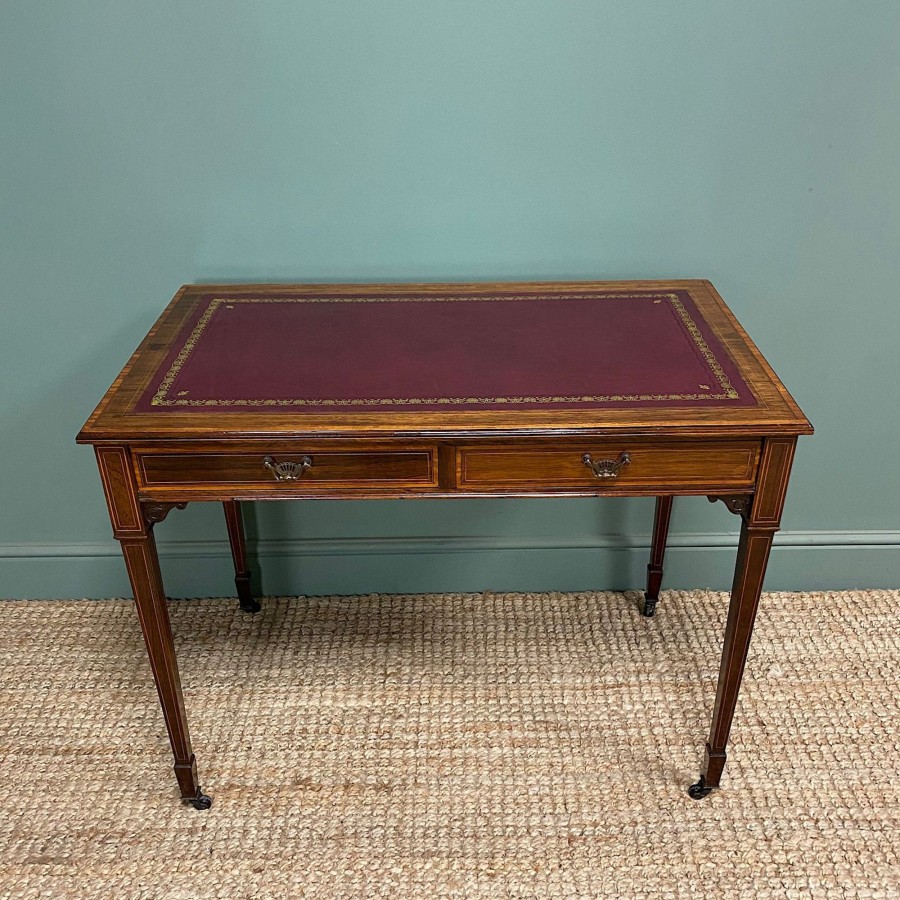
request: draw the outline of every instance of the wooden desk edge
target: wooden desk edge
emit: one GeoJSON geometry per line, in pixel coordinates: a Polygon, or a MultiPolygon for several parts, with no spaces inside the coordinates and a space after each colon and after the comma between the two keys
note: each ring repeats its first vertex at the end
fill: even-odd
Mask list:
{"type": "Polygon", "coordinates": [[[222,283],[182,285],[117,376],[76,437],[76,443],[124,442],[155,437],[167,440],[193,440],[250,435],[242,426],[243,417],[252,416],[256,421],[256,433],[260,438],[288,436],[311,440],[320,437],[412,437],[452,439],[457,436],[518,437],[563,435],[582,436],[663,434],[670,428],[683,435],[712,436],[717,434],[751,436],[813,434],[813,427],[789,392],[708,279],[588,281],[422,283],[418,282],[383,283],[297,284],[280,282],[247,284],[222,283]],[[633,422],[573,425],[565,422],[577,417],[572,410],[532,410],[519,412],[517,425],[490,420],[511,415],[506,411],[393,414],[393,421],[383,426],[384,414],[378,412],[318,414],[310,427],[298,428],[290,422],[291,416],[274,417],[262,428],[255,413],[225,413],[216,426],[193,427],[183,421],[168,425],[165,416],[117,412],[107,416],[107,408],[144,352],[151,350],[157,334],[184,296],[213,292],[236,293],[257,290],[290,293],[351,293],[363,287],[369,293],[441,293],[451,290],[483,290],[488,292],[507,293],[522,290],[650,290],[685,289],[700,292],[721,311],[765,374],[784,406],[776,413],[741,422],[678,424],[664,420],[686,410],[650,411],[658,421],[637,425],[633,422]],[[417,420],[424,417],[444,418],[428,427],[404,427],[403,419],[417,420]],[[542,424],[529,425],[527,419],[544,419],[542,424]],[[234,426],[222,424],[233,416],[234,426]]]}

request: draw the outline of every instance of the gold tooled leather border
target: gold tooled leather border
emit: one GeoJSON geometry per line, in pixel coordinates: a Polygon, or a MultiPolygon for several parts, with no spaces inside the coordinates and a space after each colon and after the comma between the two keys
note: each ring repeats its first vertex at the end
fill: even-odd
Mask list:
{"type": "Polygon", "coordinates": [[[675,293],[623,293],[619,294],[551,294],[444,296],[302,297],[213,298],[203,313],[174,360],[151,400],[151,406],[203,407],[287,407],[302,406],[321,407],[526,404],[631,402],[652,401],[685,401],[719,399],[739,399],[738,394],[686,308],[675,293]],[[587,295],[613,299],[638,299],[669,300],[691,336],[722,391],[717,393],[560,396],[469,397],[313,399],[198,399],[168,396],[173,383],[214,315],[223,305],[227,308],[240,303],[270,303],[289,302],[312,303],[342,302],[349,303],[416,302],[475,302],[479,301],[584,299],[587,295]]]}

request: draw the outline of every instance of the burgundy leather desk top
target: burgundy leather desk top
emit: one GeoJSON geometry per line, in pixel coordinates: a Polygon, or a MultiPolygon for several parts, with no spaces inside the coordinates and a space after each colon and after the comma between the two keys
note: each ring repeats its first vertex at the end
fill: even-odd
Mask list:
{"type": "Polygon", "coordinates": [[[687,429],[807,433],[811,428],[803,415],[708,281],[429,285],[198,285],[181,288],[83,429],[80,440],[112,440],[169,435],[202,437],[225,431],[232,435],[382,433],[572,430],[655,432],[661,427],[687,429]]]}
{"type": "Polygon", "coordinates": [[[586,293],[548,293],[535,290],[504,295],[470,292],[444,296],[414,295],[290,295],[202,295],[135,409],[146,412],[247,411],[297,412],[348,407],[372,410],[394,407],[430,409],[632,406],[755,405],[756,401],[730,357],[686,291],[594,291],[586,293]]]}

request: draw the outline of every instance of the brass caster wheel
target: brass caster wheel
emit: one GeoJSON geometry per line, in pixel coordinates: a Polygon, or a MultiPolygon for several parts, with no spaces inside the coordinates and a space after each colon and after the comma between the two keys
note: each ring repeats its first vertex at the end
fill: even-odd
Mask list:
{"type": "Polygon", "coordinates": [[[715,788],[711,786],[707,786],[702,775],[699,780],[688,788],[688,795],[695,800],[699,800],[708,796],[715,788]]]}
{"type": "Polygon", "coordinates": [[[192,798],[185,798],[186,802],[190,803],[196,810],[207,810],[211,808],[212,804],[212,798],[204,794],[198,789],[197,795],[192,798]]]}
{"type": "Polygon", "coordinates": [[[255,613],[261,611],[261,605],[258,599],[252,594],[250,571],[237,574],[235,578],[235,583],[239,600],[239,607],[242,612],[255,613]]]}

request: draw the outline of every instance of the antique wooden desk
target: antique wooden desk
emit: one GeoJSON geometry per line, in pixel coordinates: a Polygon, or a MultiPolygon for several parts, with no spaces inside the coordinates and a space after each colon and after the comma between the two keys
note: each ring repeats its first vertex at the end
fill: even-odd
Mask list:
{"type": "Polygon", "coordinates": [[[779,528],[797,436],[812,433],[811,425],[708,281],[584,283],[341,285],[191,285],[180,289],[77,436],[94,447],[114,533],[122,549],[175,760],[174,768],[182,798],[201,810],[211,806],[198,781],[153,531],[171,509],[193,501],[223,501],[242,610],[255,611],[239,503],[252,500],[505,496],[657,496],[656,515],[643,613],[654,614],[673,495],[703,495],[722,500],[742,521],[720,671],[702,775],[688,791],[697,800],[718,786],[773,534],[779,528]]]}

